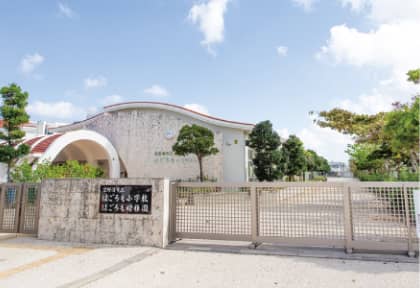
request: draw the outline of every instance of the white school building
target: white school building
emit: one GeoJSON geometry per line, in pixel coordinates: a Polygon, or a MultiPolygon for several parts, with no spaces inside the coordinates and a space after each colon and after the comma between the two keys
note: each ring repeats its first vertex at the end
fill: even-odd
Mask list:
{"type": "Polygon", "coordinates": [[[28,133],[24,143],[31,147],[30,154],[25,158],[35,164],[46,160],[55,163],[61,163],[67,160],[75,160],[101,167],[105,172],[105,176],[110,178],[161,177],[191,181],[197,180],[199,172],[197,158],[193,155],[183,156],[176,156],[172,151],[172,146],[176,141],[179,130],[186,124],[195,124],[206,127],[214,132],[216,146],[219,150],[218,154],[206,157],[203,163],[204,174],[208,180],[234,182],[248,181],[250,172],[248,150],[245,143],[247,136],[254,126],[253,124],[227,120],[199,113],[176,105],[157,102],[127,102],[104,107],[103,111],[82,121],[56,127],[48,127],[36,134],[28,133]]]}

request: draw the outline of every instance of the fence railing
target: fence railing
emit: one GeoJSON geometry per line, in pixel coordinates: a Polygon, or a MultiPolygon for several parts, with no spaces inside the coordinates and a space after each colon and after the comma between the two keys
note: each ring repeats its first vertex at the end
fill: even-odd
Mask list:
{"type": "Polygon", "coordinates": [[[418,193],[419,184],[410,182],[359,182],[337,183],[330,182],[314,183],[293,183],[288,182],[268,183],[187,183],[182,182],[173,184],[174,195],[171,199],[173,206],[172,237],[229,240],[238,240],[251,241],[255,243],[272,242],[295,246],[343,248],[348,252],[354,250],[406,251],[412,256],[418,249],[418,239],[415,233],[415,214],[413,200],[413,193],[418,193]]]}
{"type": "Polygon", "coordinates": [[[36,234],[38,229],[38,224],[40,201],[40,184],[34,183],[29,183],[19,184],[9,183],[9,184],[0,184],[0,232],[7,233],[19,233],[36,234]]]}

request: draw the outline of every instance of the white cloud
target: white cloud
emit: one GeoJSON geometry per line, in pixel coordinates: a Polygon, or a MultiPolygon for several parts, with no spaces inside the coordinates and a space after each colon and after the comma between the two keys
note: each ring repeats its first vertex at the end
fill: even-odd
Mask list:
{"type": "Polygon", "coordinates": [[[369,66],[382,68],[383,67],[388,67],[399,70],[400,72],[410,68],[420,62],[420,37],[414,37],[420,30],[420,21],[412,21],[411,20],[392,24],[382,24],[375,30],[367,32],[362,32],[354,28],[350,28],[346,25],[333,26],[330,30],[330,38],[325,46],[320,49],[322,54],[331,58],[337,63],[343,63],[358,67],[369,66]]]}
{"type": "Polygon", "coordinates": [[[341,134],[329,128],[322,128],[317,125],[313,123],[313,119],[310,117],[308,117],[308,123],[307,127],[302,129],[296,133],[291,131],[287,128],[278,129],[276,130],[279,135],[283,140],[287,140],[289,136],[294,134],[301,139],[304,144],[305,149],[311,149],[315,151],[320,155],[326,158],[330,161],[340,161],[347,162],[348,156],[345,152],[347,145],[352,143],[353,141],[350,136],[341,134]]]}
{"type": "Polygon", "coordinates": [[[292,0],[294,3],[300,6],[307,12],[311,11],[315,2],[319,1],[317,0],[292,0]]]}
{"type": "Polygon", "coordinates": [[[23,59],[21,61],[20,66],[19,68],[22,73],[28,75],[32,73],[39,65],[43,63],[45,59],[44,56],[43,56],[38,53],[33,53],[35,54],[29,54],[25,55],[23,59]]]}
{"type": "Polygon", "coordinates": [[[94,88],[103,87],[107,85],[107,79],[103,76],[99,76],[97,77],[89,77],[85,79],[84,78],[84,82],[85,88],[89,89],[90,88],[94,88]]]}
{"type": "Polygon", "coordinates": [[[163,97],[169,96],[169,92],[163,87],[155,84],[148,88],[144,89],[144,93],[149,94],[154,96],[163,97]]]}
{"type": "Polygon", "coordinates": [[[198,104],[193,103],[191,104],[186,104],[185,103],[184,108],[195,111],[196,112],[203,114],[209,115],[209,111],[208,110],[205,106],[198,104]]]}
{"type": "Polygon", "coordinates": [[[227,5],[230,0],[209,0],[205,3],[202,3],[193,5],[189,12],[188,19],[194,24],[198,24],[200,30],[203,34],[204,38],[201,42],[201,44],[206,46],[212,54],[211,45],[214,44],[223,42],[224,38],[224,15],[227,10],[227,5]]]}
{"type": "Polygon", "coordinates": [[[347,162],[348,157],[345,151],[347,149],[347,145],[352,143],[353,141],[350,136],[341,134],[328,128],[322,128],[314,124],[312,124],[307,128],[302,129],[297,135],[303,142],[306,149],[311,149],[315,151],[326,158],[330,161],[340,161],[347,162]]]}
{"type": "Polygon", "coordinates": [[[83,109],[76,106],[72,103],[66,101],[50,102],[36,101],[36,102],[29,104],[27,110],[29,114],[44,117],[42,118],[63,119],[79,119],[85,116],[85,112],[83,109]]]}
{"type": "Polygon", "coordinates": [[[123,97],[117,94],[113,94],[113,95],[106,96],[101,102],[104,106],[111,105],[117,103],[123,102],[123,97]]]}
{"type": "Polygon", "coordinates": [[[391,96],[382,94],[376,89],[374,89],[371,94],[363,94],[359,96],[356,100],[346,99],[343,100],[338,103],[338,106],[343,109],[349,110],[357,113],[368,114],[374,114],[383,111],[389,111],[392,107],[391,103],[395,102],[391,96]]]}
{"type": "Polygon", "coordinates": [[[365,13],[367,18],[372,20],[373,28],[369,31],[361,31],[355,28],[349,27],[345,24],[334,26],[330,29],[330,36],[325,46],[322,47],[316,57],[330,60],[336,64],[344,64],[354,67],[376,69],[382,73],[386,74],[386,78],[374,83],[371,91],[364,93],[354,100],[346,99],[339,102],[339,106],[359,113],[374,113],[391,109],[391,104],[396,101],[407,101],[416,91],[416,87],[406,81],[406,72],[417,67],[420,63],[420,37],[416,37],[420,30],[420,0],[406,0],[402,6],[400,1],[392,0],[342,0],[343,6],[349,6],[358,13],[365,13]]]}
{"type": "Polygon", "coordinates": [[[351,99],[346,99],[337,101],[335,106],[358,113],[369,114],[374,114],[383,111],[389,111],[393,108],[392,103],[398,102],[409,102],[411,97],[416,94],[416,86],[411,84],[407,87],[401,85],[402,80],[396,79],[389,79],[382,81],[368,93],[364,93],[353,100],[351,99]]]}
{"type": "Polygon", "coordinates": [[[354,12],[359,13],[366,13],[369,19],[376,23],[386,23],[397,22],[403,20],[418,20],[420,13],[420,1],[416,0],[403,0],[405,1],[397,0],[341,0],[342,6],[349,6],[354,12]]]}
{"type": "Polygon", "coordinates": [[[58,10],[60,15],[71,19],[72,18],[75,16],[75,12],[66,4],[61,2],[58,2],[58,10]]]}
{"type": "Polygon", "coordinates": [[[276,50],[279,56],[287,56],[288,51],[288,47],[284,46],[280,46],[276,47],[276,50]]]}

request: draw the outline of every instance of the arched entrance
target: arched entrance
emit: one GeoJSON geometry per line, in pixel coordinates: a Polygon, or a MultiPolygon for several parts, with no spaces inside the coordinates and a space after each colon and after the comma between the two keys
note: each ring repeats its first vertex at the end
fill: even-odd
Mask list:
{"type": "Polygon", "coordinates": [[[67,132],[53,141],[46,150],[39,158],[37,162],[49,161],[53,163],[59,163],[64,162],[67,160],[76,160],[82,163],[88,163],[92,165],[100,167],[105,171],[105,175],[111,178],[119,178],[121,173],[120,168],[120,161],[117,153],[115,149],[108,139],[96,132],[88,130],[79,130],[77,131],[67,132]]]}

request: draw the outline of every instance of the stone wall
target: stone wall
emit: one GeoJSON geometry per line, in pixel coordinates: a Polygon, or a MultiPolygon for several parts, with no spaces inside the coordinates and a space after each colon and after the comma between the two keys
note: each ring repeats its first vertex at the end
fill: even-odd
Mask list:
{"type": "Polygon", "coordinates": [[[84,179],[82,180],[48,180],[43,183],[41,189],[41,200],[38,236],[41,239],[73,242],[115,244],[144,245],[162,247],[167,245],[167,226],[169,214],[169,179],[115,179],[111,180],[101,179],[84,179]],[[100,185],[115,185],[113,184],[128,185],[152,185],[152,205],[151,214],[146,215],[140,214],[105,214],[99,213],[100,195],[100,185]]]}

